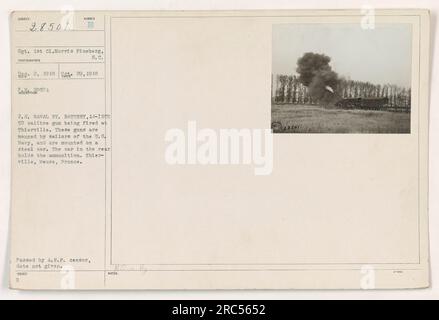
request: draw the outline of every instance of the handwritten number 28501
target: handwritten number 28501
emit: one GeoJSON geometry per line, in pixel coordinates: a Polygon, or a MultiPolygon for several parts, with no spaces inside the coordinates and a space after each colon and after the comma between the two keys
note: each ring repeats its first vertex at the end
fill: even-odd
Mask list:
{"type": "Polygon", "coordinates": [[[34,22],[30,25],[29,31],[34,32],[39,32],[50,31],[48,32],[55,31],[63,31],[72,30],[71,25],[68,20],[65,24],[57,23],[50,23],[44,22],[40,23],[34,22]]]}

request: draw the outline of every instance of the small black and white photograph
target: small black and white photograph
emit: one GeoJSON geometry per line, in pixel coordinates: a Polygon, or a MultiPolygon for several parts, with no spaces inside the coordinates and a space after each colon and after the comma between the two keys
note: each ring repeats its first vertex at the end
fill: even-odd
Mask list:
{"type": "Polygon", "coordinates": [[[359,24],[278,24],[273,26],[272,56],[271,125],[274,133],[334,133],[405,134],[410,133],[411,96],[412,36],[411,24],[378,24],[371,28],[364,28],[359,24]]]}

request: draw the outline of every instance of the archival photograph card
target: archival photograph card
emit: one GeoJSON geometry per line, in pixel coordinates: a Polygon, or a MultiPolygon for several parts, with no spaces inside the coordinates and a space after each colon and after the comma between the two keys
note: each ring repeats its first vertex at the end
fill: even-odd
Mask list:
{"type": "Polygon", "coordinates": [[[378,289],[425,288],[429,286],[428,201],[429,14],[427,10],[360,10],[218,11],[119,11],[13,12],[10,17],[12,58],[12,173],[10,287],[14,289],[378,289]]]}

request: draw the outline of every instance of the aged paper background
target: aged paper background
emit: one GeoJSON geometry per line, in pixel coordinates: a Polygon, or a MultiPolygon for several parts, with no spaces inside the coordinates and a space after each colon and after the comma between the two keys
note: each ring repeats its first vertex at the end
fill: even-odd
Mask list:
{"type": "MultiPolygon", "coordinates": [[[[361,267],[367,265],[376,269],[378,288],[424,287],[428,285],[427,185],[428,79],[428,15],[420,11],[383,11],[376,23],[410,23],[413,27],[413,79],[412,130],[410,135],[283,135],[274,137],[274,170],[271,176],[257,177],[246,167],[170,167],[163,161],[164,133],[170,127],[185,128],[188,120],[196,120],[200,126],[214,128],[268,128],[270,124],[271,26],[276,23],[356,23],[358,12],[273,12],[161,14],[143,13],[80,13],[78,18],[95,14],[105,36],[84,35],[77,39],[86,46],[105,46],[105,80],[88,85],[56,84],[45,99],[13,95],[13,118],[31,106],[43,112],[72,113],[111,113],[112,120],[107,129],[112,156],[80,167],[13,168],[12,223],[12,257],[90,257],[90,265],[80,265],[75,276],[77,288],[357,288],[361,286],[361,267]],[[200,52],[201,62],[191,59],[193,50],[200,52]],[[169,86],[181,89],[169,95],[169,86]]],[[[50,272],[29,272],[10,281],[13,288],[59,288],[62,273],[50,272]]],[[[13,34],[13,46],[67,41],[64,37],[29,39],[25,33],[13,34]]],[[[56,17],[57,13],[39,13],[37,19],[56,17]]],[[[19,273],[12,264],[11,276],[19,273]]]]}

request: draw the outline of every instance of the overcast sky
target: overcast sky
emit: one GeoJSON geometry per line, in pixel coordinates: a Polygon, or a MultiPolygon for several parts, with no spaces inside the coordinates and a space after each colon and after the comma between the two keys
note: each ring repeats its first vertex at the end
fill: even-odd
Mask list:
{"type": "Polygon", "coordinates": [[[372,30],[364,30],[357,24],[280,24],[273,26],[273,74],[295,74],[297,59],[307,52],[323,53],[331,57],[331,66],[339,75],[353,80],[366,81],[376,84],[390,83],[410,88],[411,76],[411,24],[390,24],[378,25],[372,30]]]}

